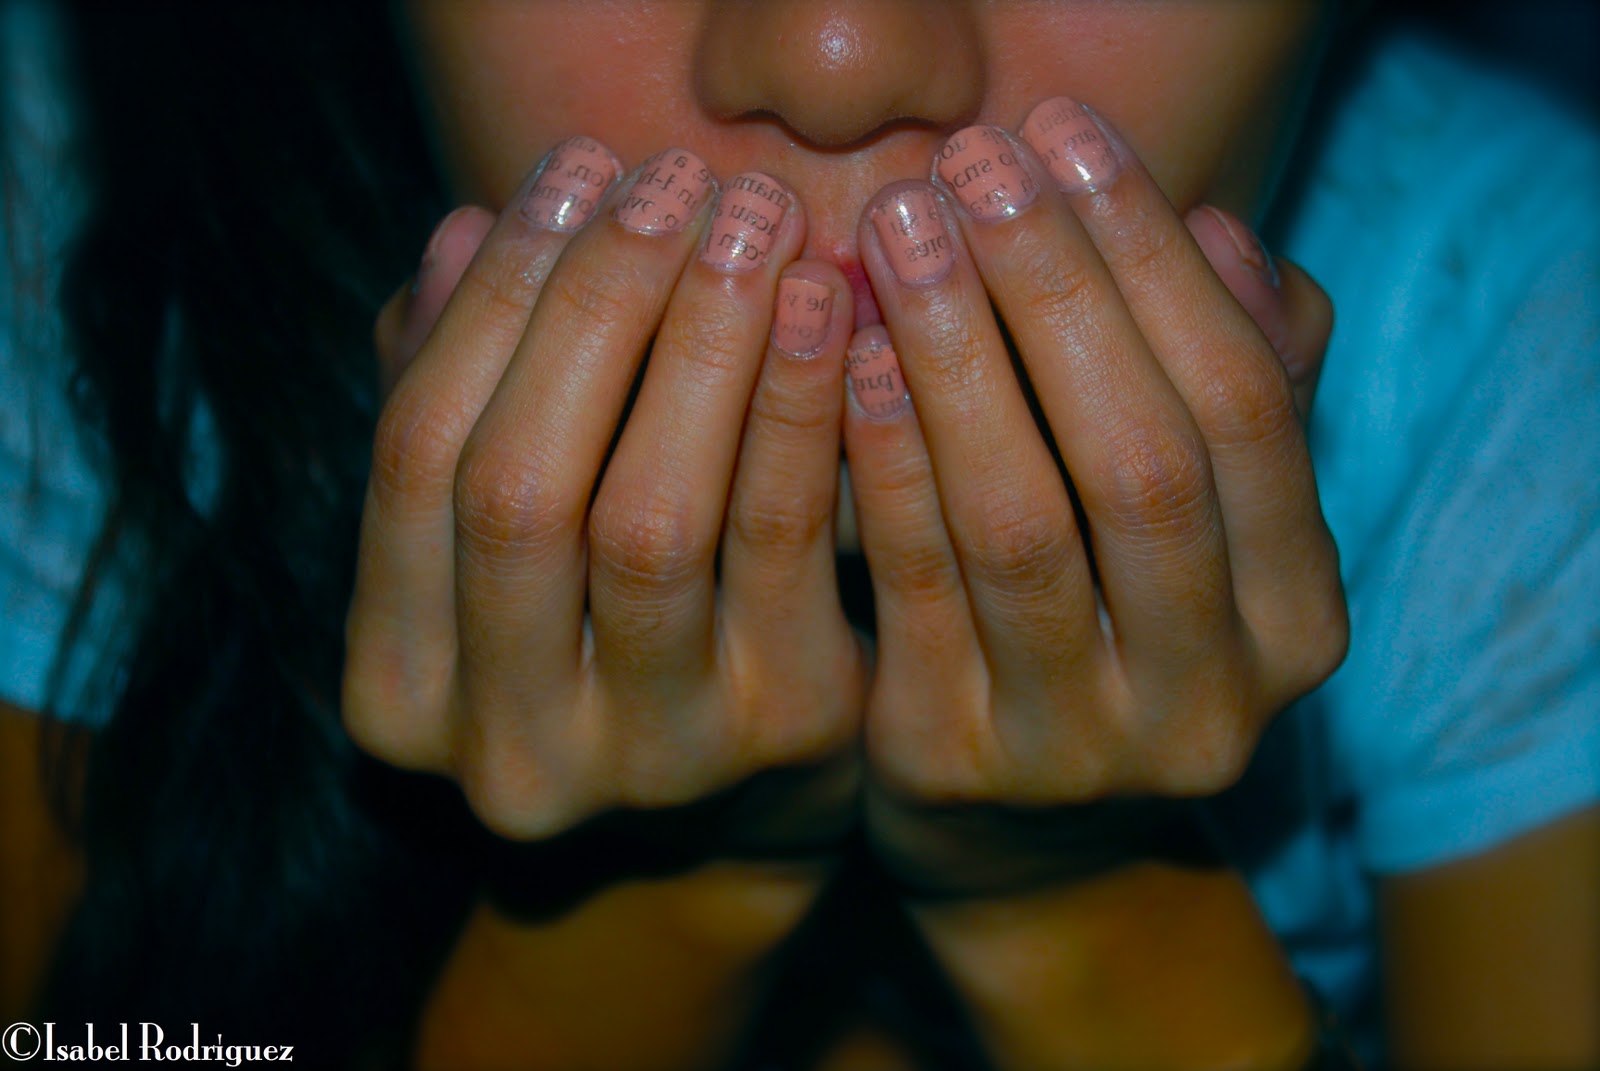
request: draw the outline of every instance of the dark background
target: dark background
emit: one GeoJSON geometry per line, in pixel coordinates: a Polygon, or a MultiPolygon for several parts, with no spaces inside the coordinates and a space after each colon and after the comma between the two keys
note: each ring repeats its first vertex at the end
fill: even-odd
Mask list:
{"type": "Polygon", "coordinates": [[[1424,22],[1491,63],[1522,72],[1533,80],[1554,89],[1593,114],[1600,114],[1600,1],[1587,0],[1377,0],[1376,17],[1424,22]]]}

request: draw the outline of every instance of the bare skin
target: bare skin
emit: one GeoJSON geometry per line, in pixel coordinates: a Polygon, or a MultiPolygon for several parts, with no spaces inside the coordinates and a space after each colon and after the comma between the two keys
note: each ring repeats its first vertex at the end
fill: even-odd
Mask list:
{"type": "MultiPolygon", "coordinates": [[[[817,772],[734,832],[742,842],[826,844],[857,820],[897,875],[946,899],[912,911],[1001,1066],[1296,1066],[1309,1046],[1310,1019],[1284,959],[1235,875],[1145,864],[1086,879],[1052,880],[1053,837],[1016,811],[1061,815],[1107,795],[1182,796],[1217,790],[1238,773],[1268,717],[1331,671],[1345,644],[1344,605],[1299,426],[1327,333],[1327,299],[1291,264],[1274,298],[1255,293],[1194,211],[1204,201],[1249,220],[1265,197],[1326,26],[1318,5],[852,3],[504,4],[418,1],[408,8],[425,104],[462,200],[483,205],[451,217],[414,296],[403,289],[378,323],[389,395],[379,435],[351,631],[345,709],[355,739],[384,760],[454,775],[485,822],[510,837],[544,837],[613,805],[651,809],[689,802],[780,766],[817,772]],[[621,188],[576,234],[531,226],[514,196],[533,161],[572,134],[600,139],[626,169],[675,144],[721,181],[758,169],[787,187],[792,206],[760,267],[732,276],[699,259],[714,201],[698,201],[680,230],[642,234],[612,221],[621,188]],[[1064,94],[1094,106],[1124,141],[1114,182],[1060,190],[1033,161],[1039,195],[1015,219],[983,224],[922,182],[950,134],[976,123],[1018,132],[1037,103],[1064,94]],[[854,514],[880,606],[874,657],[857,645],[832,594],[839,442],[849,454],[854,514]],[[907,286],[871,210],[906,188],[946,199],[945,274],[907,286]],[[914,405],[874,421],[845,392],[850,327],[883,320],[914,405]],[[831,292],[827,344],[804,361],[773,351],[768,330],[784,279],[831,292]],[[1088,521],[1080,532],[1061,475],[1011,373],[990,300],[1015,340],[1088,521]],[[969,863],[995,857],[1026,879],[1014,887],[968,888],[969,863]],[[645,350],[651,365],[613,457],[601,466],[645,350]]],[[[609,893],[535,932],[480,911],[439,987],[423,1040],[423,1062],[474,1034],[485,1065],[606,1052],[618,1066],[677,1066],[722,1052],[743,1008],[709,999],[756,966],[827,879],[826,852],[810,870],[724,867],[609,893]],[[609,992],[621,1017],[643,1008],[626,987],[668,979],[684,1002],[671,1036],[638,1019],[639,1049],[615,1053],[621,1019],[572,1016],[609,992]],[[631,979],[593,965],[627,962],[631,979]]],[[[1446,972],[1470,981],[1437,1004],[1394,1003],[1408,1061],[1448,1063],[1450,1020],[1504,983],[1499,961],[1577,929],[1597,880],[1579,826],[1548,841],[1496,850],[1476,867],[1395,882],[1385,904],[1396,980],[1446,972]],[[1517,950],[1451,940],[1436,909],[1490,895],[1524,919],[1517,950]],[[1518,897],[1544,882],[1564,891],[1543,914],[1518,897]]],[[[1544,1053],[1552,1067],[1594,1061],[1593,971],[1527,977],[1564,1047],[1540,1050],[1513,1024],[1483,1022],[1506,1054],[1544,1053]]]]}

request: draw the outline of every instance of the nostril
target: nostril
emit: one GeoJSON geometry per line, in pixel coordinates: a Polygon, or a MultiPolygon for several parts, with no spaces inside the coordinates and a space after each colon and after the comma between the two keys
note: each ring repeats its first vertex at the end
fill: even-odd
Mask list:
{"type": "Polygon", "coordinates": [[[900,131],[926,131],[942,137],[969,123],[964,121],[937,123],[920,117],[894,114],[877,121],[864,118],[848,125],[831,122],[824,125],[805,125],[804,116],[789,115],[770,109],[758,109],[741,115],[719,116],[723,120],[753,124],[765,124],[778,128],[788,141],[826,152],[846,154],[900,131]]]}

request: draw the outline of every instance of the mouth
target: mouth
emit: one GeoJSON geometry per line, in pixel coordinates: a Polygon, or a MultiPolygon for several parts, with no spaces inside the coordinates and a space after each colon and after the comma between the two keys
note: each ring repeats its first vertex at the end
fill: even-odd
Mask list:
{"type": "Polygon", "coordinates": [[[839,243],[830,250],[825,258],[831,261],[841,270],[851,289],[853,301],[855,331],[882,322],[881,312],[874,296],[871,283],[851,244],[839,243]]]}

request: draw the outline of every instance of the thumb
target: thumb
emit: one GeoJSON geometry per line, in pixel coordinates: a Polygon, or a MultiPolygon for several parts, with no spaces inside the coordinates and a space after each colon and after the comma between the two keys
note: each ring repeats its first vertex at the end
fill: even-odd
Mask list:
{"type": "Polygon", "coordinates": [[[493,214],[475,206],[465,206],[452,211],[435,228],[413,279],[400,285],[379,312],[374,325],[374,341],[378,362],[381,400],[386,398],[422,347],[465,270],[495,220],[493,214]]]}
{"type": "Polygon", "coordinates": [[[1309,415],[1332,327],[1333,315],[1332,303],[1320,286],[1298,265],[1272,257],[1252,230],[1235,216],[1211,205],[1200,205],[1189,213],[1185,222],[1216,273],[1242,307],[1248,312],[1281,360],[1293,386],[1296,405],[1303,422],[1309,415]]]}

